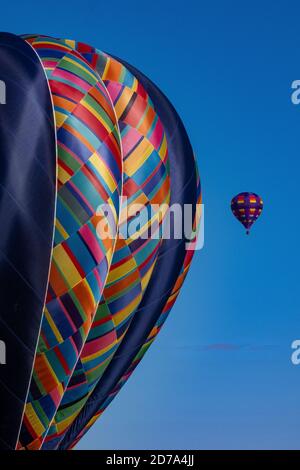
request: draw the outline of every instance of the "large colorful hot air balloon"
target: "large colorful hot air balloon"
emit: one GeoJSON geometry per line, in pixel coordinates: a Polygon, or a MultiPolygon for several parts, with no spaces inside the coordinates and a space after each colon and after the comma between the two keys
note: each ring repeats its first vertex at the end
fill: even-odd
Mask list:
{"type": "Polygon", "coordinates": [[[7,89],[7,105],[0,108],[1,158],[0,185],[0,218],[6,222],[1,235],[1,307],[0,320],[7,349],[7,368],[0,368],[0,402],[7,418],[0,423],[0,449],[72,449],[101,414],[130,376],[162,327],[177,297],[194,255],[189,248],[190,237],[164,236],[168,210],[173,204],[192,207],[193,226],[190,233],[194,236],[198,224],[197,203],[201,202],[201,188],[193,151],[182,122],[172,105],[159,89],[138,70],[121,60],[82,43],[36,35],[19,37],[11,34],[0,34],[0,63],[7,89]],[[99,236],[99,225],[105,231],[106,237],[99,236]],[[132,211],[137,204],[141,209],[137,212],[132,211]]]}
{"type": "Polygon", "coordinates": [[[249,235],[251,227],[256,221],[261,214],[263,207],[263,202],[261,197],[254,193],[246,192],[242,192],[237,195],[232,199],[231,204],[231,209],[234,215],[237,219],[246,229],[246,234],[249,235]]]}

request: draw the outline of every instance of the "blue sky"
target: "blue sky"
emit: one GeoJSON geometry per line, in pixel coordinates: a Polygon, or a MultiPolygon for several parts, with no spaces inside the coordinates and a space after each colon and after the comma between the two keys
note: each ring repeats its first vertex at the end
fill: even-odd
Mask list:
{"type": "Polygon", "coordinates": [[[16,0],[1,4],[1,30],[17,33],[39,33],[81,40],[125,59],[151,77],[171,99],[183,119],[198,157],[205,207],[205,249],[196,255],[190,274],[165,328],[130,381],[80,444],[81,449],[112,449],[141,448],[156,449],[189,448],[212,449],[299,448],[299,407],[300,368],[290,364],[291,342],[300,337],[299,262],[299,179],[300,175],[299,140],[300,107],[291,103],[291,82],[300,78],[299,35],[300,3],[295,1],[253,1],[249,3],[228,0],[202,1],[157,0],[124,2],[80,1],[53,1],[49,4],[33,0],[16,0]],[[264,213],[248,238],[232,216],[229,208],[231,197],[241,191],[253,191],[262,195],[265,203],[264,213]]]}

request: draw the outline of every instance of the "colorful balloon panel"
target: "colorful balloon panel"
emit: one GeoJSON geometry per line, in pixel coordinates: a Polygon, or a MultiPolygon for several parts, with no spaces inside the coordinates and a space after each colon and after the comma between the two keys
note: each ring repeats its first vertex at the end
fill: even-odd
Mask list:
{"type": "MultiPolygon", "coordinates": [[[[123,200],[119,223],[119,234],[105,288],[90,331],[74,372],[44,443],[44,449],[55,448],[63,438],[67,429],[72,423],[85,404],[111,360],[126,332],[150,279],[161,241],[161,237],[152,238],[144,236],[145,231],[158,232],[163,222],[170,198],[169,169],[166,138],[162,124],[147,93],[135,77],[118,61],[84,44],[71,41],[65,41],[83,56],[97,72],[103,81],[111,97],[118,120],[123,152],[123,200]],[[128,236],[126,229],[131,208],[135,204],[143,204],[143,211],[147,212],[144,225],[128,236]],[[113,327],[104,330],[102,320],[109,317],[113,327]],[[155,203],[157,207],[152,212],[149,222],[148,212],[155,203]]],[[[135,217],[131,217],[131,226],[135,217]]]]}
{"type": "MultiPolygon", "coordinates": [[[[71,449],[96,420],[132,373],[160,330],[176,299],[189,268],[193,253],[188,248],[189,238],[164,237],[164,229],[171,204],[191,205],[195,230],[198,224],[196,205],[201,199],[201,186],[191,145],[181,120],[170,102],[154,84],[139,71],[122,60],[82,43],[35,35],[22,36],[3,35],[6,49],[12,48],[9,60],[12,66],[22,70],[24,83],[31,85],[33,102],[30,117],[21,106],[18,110],[20,117],[18,144],[22,147],[30,139],[36,146],[28,157],[37,176],[28,195],[40,193],[41,197],[24,212],[23,221],[37,215],[40,223],[46,231],[47,248],[41,257],[34,257],[34,251],[43,246],[38,234],[29,223],[19,240],[21,248],[25,234],[35,244],[29,252],[34,258],[19,255],[14,260],[14,268],[21,259],[34,280],[39,272],[40,304],[26,303],[26,293],[21,290],[20,302],[29,307],[28,315],[35,307],[35,322],[20,322],[20,327],[31,336],[27,365],[19,377],[22,389],[17,407],[9,412],[9,421],[0,436],[0,448],[36,449],[71,449]],[[28,74],[31,66],[37,76],[28,74]],[[23,53],[22,62],[15,50],[23,53]]],[[[1,157],[5,161],[9,139],[0,149],[1,157]]],[[[21,344],[22,332],[15,329],[16,344],[21,344]]],[[[9,268],[3,261],[1,276],[7,276],[9,268]]],[[[0,202],[0,215],[8,209],[0,202]]],[[[22,180],[22,172],[10,171],[22,180]]],[[[16,273],[11,281],[18,283],[16,273]]],[[[4,301],[9,306],[9,294],[4,301]]],[[[7,386],[13,385],[9,376],[7,386]]],[[[0,313],[0,322],[6,321],[0,313]]]]}

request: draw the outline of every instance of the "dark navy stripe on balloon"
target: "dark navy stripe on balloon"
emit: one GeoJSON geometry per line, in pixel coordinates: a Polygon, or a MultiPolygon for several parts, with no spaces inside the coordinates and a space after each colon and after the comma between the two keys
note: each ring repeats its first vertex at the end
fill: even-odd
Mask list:
{"type": "MultiPolygon", "coordinates": [[[[146,340],[153,327],[157,321],[166,303],[178,277],[186,254],[185,240],[170,239],[162,242],[156,264],[150,281],[137,312],[134,316],[129,328],[114,357],[82,410],[68,431],[58,449],[68,449],[80,432],[94,415],[102,406],[110,393],[116,386],[121,378],[130,366],[137,353],[146,340]]],[[[167,136],[170,165],[171,193],[171,204],[193,204],[194,212],[197,201],[197,178],[193,151],[188,137],[182,122],[173,106],[160,90],[146,77],[136,69],[125,62],[117,58],[117,60],[130,70],[142,84],[148,93],[161,120],[167,136]]],[[[43,448],[48,448],[46,442],[43,448]]]]}
{"type": "Polygon", "coordinates": [[[0,449],[13,449],[16,445],[31,375],[47,287],[53,237],[56,190],[56,152],[55,129],[52,103],[47,80],[42,66],[34,50],[22,39],[12,34],[0,33],[0,78],[6,85],[6,104],[0,104],[0,299],[0,339],[6,343],[6,365],[0,365],[0,449]]]}

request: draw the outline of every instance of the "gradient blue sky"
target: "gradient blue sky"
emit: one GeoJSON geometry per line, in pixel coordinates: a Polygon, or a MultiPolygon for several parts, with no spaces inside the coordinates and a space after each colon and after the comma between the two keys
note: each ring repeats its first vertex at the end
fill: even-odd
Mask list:
{"type": "Polygon", "coordinates": [[[300,108],[291,104],[291,81],[300,78],[299,44],[300,28],[300,4],[296,1],[204,1],[154,0],[142,1],[58,1],[15,0],[1,2],[1,30],[17,33],[40,33],[81,40],[122,57],[152,78],[170,98],[183,118],[198,157],[205,205],[205,249],[198,253],[180,297],[163,331],[132,378],[103,416],[80,444],[80,449],[161,449],[192,448],[209,449],[300,448],[299,406],[300,368],[290,364],[291,342],[300,336],[299,265],[299,181],[300,177],[299,138],[300,108]],[[245,190],[259,192],[265,201],[265,211],[248,238],[231,214],[229,206],[232,195],[245,190]]]}

